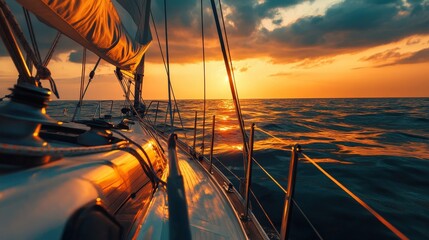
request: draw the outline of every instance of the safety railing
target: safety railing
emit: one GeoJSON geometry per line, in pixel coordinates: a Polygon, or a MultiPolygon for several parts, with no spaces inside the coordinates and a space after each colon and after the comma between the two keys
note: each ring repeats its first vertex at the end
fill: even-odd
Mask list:
{"type": "MultiPolygon", "coordinates": [[[[292,196],[294,196],[295,182],[297,174],[297,165],[299,159],[308,161],[313,165],[324,175],[346,193],[373,216],[388,229],[400,239],[409,239],[399,230],[350,190],[331,175],[312,159],[303,152],[300,145],[296,144],[291,146],[281,139],[266,131],[256,127],[253,123],[250,130],[249,147],[249,154],[247,159],[246,180],[244,199],[244,207],[245,211],[242,215],[241,219],[245,221],[249,219],[250,203],[250,195],[252,195],[253,199],[265,216],[272,228],[280,239],[288,239],[291,217],[290,213],[292,208],[296,209],[300,213],[319,239],[323,239],[321,235],[314,225],[292,196]],[[291,154],[287,186],[286,190],[253,156],[254,135],[255,129],[286,145],[291,147],[291,154]],[[255,163],[262,171],[285,195],[281,226],[280,231],[278,231],[269,215],[254,193],[251,188],[252,172],[253,163],[255,163]]],[[[210,153],[210,169],[213,163],[213,159],[226,171],[237,180],[240,181],[240,178],[228,167],[223,164],[217,157],[213,156],[215,118],[213,115],[212,138],[210,153]]],[[[194,142],[192,152],[196,153],[195,147],[196,135],[196,129],[194,129],[194,142]]],[[[197,114],[195,114],[195,128],[197,127],[196,118],[197,114]]]]}
{"type": "Polygon", "coordinates": [[[96,108],[94,112],[93,119],[97,119],[96,118],[98,114],[98,119],[111,119],[112,117],[113,104],[113,100],[102,100],[104,101],[99,101],[96,108]],[[104,109],[105,109],[104,104],[109,104],[111,105],[107,107],[108,111],[108,113],[106,114],[102,114],[104,109]]]}
{"type": "MultiPolygon", "coordinates": [[[[178,128],[174,126],[169,126],[167,122],[169,110],[169,106],[168,101],[152,100],[154,101],[150,101],[144,113],[144,119],[149,122],[152,126],[156,127],[160,127],[158,125],[162,125],[162,132],[166,132],[168,126],[169,127],[170,127],[170,131],[172,132],[177,129],[185,129],[184,126],[182,118],[178,107],[175,103],[174,101],[172,104],[173,114],[172,118],[174,119],[170,122],[176,122],[176,113],[179,120],[180,128],[178,128]],[[163,117],[164,121],[163,122],[159,122],[159,117],[163,117]],[[160,116],[160,113],[164,113],[164,116],[160,116]],[[161,109],[165,109],[166,110],[161,110],[161,109]]],[[[186,132],[185,134],[185,138],[187,138],[186,132]]]]}

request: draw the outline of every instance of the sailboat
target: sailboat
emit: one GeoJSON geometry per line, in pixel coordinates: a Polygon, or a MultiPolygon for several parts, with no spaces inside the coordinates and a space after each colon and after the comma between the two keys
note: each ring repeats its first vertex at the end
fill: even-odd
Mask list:
{"type": "Polygon", "coordinates": [[[19,77],[8,102],[0,110],[1,173],[0,178],[0,239],[118,239],[122,238],[145,239],[268,239],[267,235],[251,212],[245,215],[246,221],[241,220],[237,207],[242,199],[236,190],[223,188],[225,177],[211,167],[210,171],[205,161],[201,161],[190,153],[190,148],[179,141],[173,132],[169,137],[154,129],[139,110],[141,88],[139,84],[143,75],[144,54],[150,43],[149,21],[150,1],[117,1],[131,15],[138,30],[135,37],[129,35],[123,26],[115,5],[110,1],[69,0],[65,1],[21,0],[17,1],[25,10],[37,16],[39,20],[56,29],[115,67],[118,76],[125,74],[132,75],[136,83],[135,102],[122,112],[122,117],[115,119],[104,117],[87,121],[76,121],[61,124],[46,114],[46,109],[51,93],[57,91],[47,65],[25,39],[16,19],[5,1],[1,0],[1,33],[2,39],[19,73],[19,77]],[[30,66],[22,54],[22,46],[37,70],[35,75],[31,75],[30,66]],[[41,87],[40,79],[49,79],[52,84],[50,90],[41,87]]]}
{"type": "MultiPolygon", "coordinates": [[[[189,146],[174,133],[173,115],[176,110],[171,96],[172,86],[168,86],[169,99],[167,110],[170,116],[169,131],[157,129],[155,122],[145,117],[148,111],[140,101],[145,55],[151,41],[149,22],[151,0],[120,0],[114,3],[109,0],[17,0],[27,16],[31,12],[41,21],[59,32],[46,58],[42,60],[36,48],[34,33],[30,31],[32,47],[26,39],[13,13],[4,0],[0,0],[0,33],[4,44],[19,73],[17,82],[9,96],[10,100],[0,107],[0,239],[281,239],[288,239],[297,160],[302,148],[298,145],[292,146],[290,167],[281,227],[280,231],[273,233],[266,230],[252,212],[250,196],[254,124],[249,135],[245,130],[238,98],[233,79],[232,68],[220,21],[222,14],[218,13],[214,0],[210,1],[212,8],[233,100],[243,141],[243,160],[246,172],[239,187],[234,186],[228,178],[213,164],[212,159],[198,153],[195,146],[189,146]],[[79,102],[72,121],[62,123],[47,115],[46,110],[51,94],[59,95],[54,79],[50,73],[48,64],[60,35],[65,35],[96,55],[101,59],[116,67],[116,75],[119,80],[126,78],[134,80],[134,99],[130,99],[130,85],[122,85],[128,103],[115,118],[112,114],[100,115],[101,107],[97,109],[99,116],[89,120],[79,120],[78,116],[87,87],[82,84],[79,102]],[[131,17],[137,30],[135,36],[131,36],[123,25],[118,8],[125,9],[131,17]],[[51,87],[47,89],[42,87],[41,80],[48,80],[51,87]],[[36,72],[32,75],[31,66],[35,66],[36,72]]],[[[398,238],[407,239],[400,231],[387,222],[387,226],[398,238]]]]}

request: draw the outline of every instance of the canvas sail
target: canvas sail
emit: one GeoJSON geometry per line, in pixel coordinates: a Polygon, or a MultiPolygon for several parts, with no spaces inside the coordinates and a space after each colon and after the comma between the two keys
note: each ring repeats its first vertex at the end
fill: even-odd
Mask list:
{"type": "MultiPolygon", "coordinates": [[[[89,50],[93,52],[106,61],[124,70],[135,71],[150,42],[149,38],[144,39],[143,33],[137,34],[137,38],[131,37],[123,26],[118,13],[113,3],[109,0],[18,0],[16,1],[33,13],[40,19],[49,25],[55,28],[89,50]]],[[[149,3],[144,0],[133,3],[134,1],[128,0],[121,4],[126,10],[134,8],[134,12],[130,12],[131,15],[138,28],[138,31],[149,32],[147,20],[148,18],[143,15],[149,13],[148,7],[149,3]],[[145,10],[143,13],[139,9],[145,10]],[[139,8],[134,7],[139,6],[139,8]]]]}

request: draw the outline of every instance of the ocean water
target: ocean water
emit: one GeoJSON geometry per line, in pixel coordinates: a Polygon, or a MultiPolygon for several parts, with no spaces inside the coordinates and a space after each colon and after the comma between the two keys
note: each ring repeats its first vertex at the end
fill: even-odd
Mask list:
{"type": "MultiPolygon", "coordinates": [[[[290,145],[297,143],[301,145],[304,152],[407,236],[412,239],[429,239],[429,98],[387,98],[383,99],[274,99],[240,100],[247,132],[252,122],[256,124],[254,151],[254,158],[286,189],[290,155],[290,145]]],[[[314,239],[318,238],[306,220],[307,217],[324,239],[395,239],[395,236],[374,217],[321,173],[317,168],[303,158],[299,160],[294,199],[305,214],[306,218],[294,206],[292,210],[292,219],[290,235],[293,239],[314,239]]],[[[244,176],[241,137],[238,127],[232,100],[208,100],[204,144],[204,154],[208,156],[211,139],[213,114],[215,116],[214,147],[215,163],[231,180],[238,187],[237,177],[244,176]]],[[[258,166],[253,164],[252,189],[274,224],[279,230],[284,202],[284,194],[258,166]]],[[[178,104],[181,114],[175,113],[174,124],[181,139],[192,145],[195,111],[197,111],[197,129],[196,148],[202,152],[203,101],[199,100],[179,100],[178,104]],[[183,129],[177,129],[183,125],[183,129]]],[[[65,121],[71,120],[76,102],[70,101],[52,101],[47,111],[52,117],[65,121]]],[[[147,117],[166,131],[170,131],[170,127],[163,124],[169,121],[166,117],[166,102],[161,103],[146,101],[146,106],[150,105],[147,117]]],[[[99,102],[85,102],[81,115],[85,117],[93,117],[99,102]]],[[[265,227],[269,230],[269,225],[257,203],[252,201],[253,210],[265,227]]],[[[113,105],[113,115],[119,115],[123,102],[115,101],[113,105]]],[[[104,102],[101,107],[103,116],[110,108],[110,102],[104,102]]]]}

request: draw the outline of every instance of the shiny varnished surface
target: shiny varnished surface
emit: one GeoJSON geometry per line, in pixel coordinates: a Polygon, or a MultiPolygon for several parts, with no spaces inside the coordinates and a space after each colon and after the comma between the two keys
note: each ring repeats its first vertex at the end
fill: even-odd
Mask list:
{"type": "MultiPolygon", "coordinates": [[[[200,167],[198,163],[191,159],[185,153],[178,151],[179,165],[184,181],[186,198],[187,198],[189,217],[191,228],[192,238],[197,239],[245,239],[247,238],[244,230],[237,215],[233,210],[224,195],[205,170],[200,167]]],[[[168,239],[168,207],[166,189],[161,187],[155,194],[147,215],[142,220],[137,237],[140,239],[168,239]]],[[[166,174],[163,178],[166,179],[166,174]]]]}
{"type": "MultiPolygon", "coordinates": [[[[2,171],[0,178],[0,239],[57,239],[61,238],[66,223],[77,210],[92,204],[98,204],[105,208],[109,214],[116,217],[127,232],[138,212],[145,208],[143,204],[148,203],[152,192],[152,186],[139,161],[130,151],[136,152],[143,161],[161,161],[161,163],[152,163],[159,172],[163,167],[162,159],[150,136],[141,131],[133,130],[124,133],[127,137],[139,141],[146,154],[143,154],[139,147],[131,144],[128,149],[67,157],[49,164],[33,168],[2,171]]],[[[56,141],[55,147],[72,147],[73,144],[56,141]]]]}

